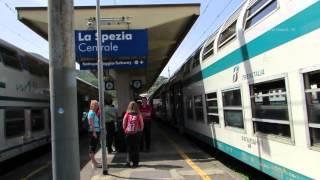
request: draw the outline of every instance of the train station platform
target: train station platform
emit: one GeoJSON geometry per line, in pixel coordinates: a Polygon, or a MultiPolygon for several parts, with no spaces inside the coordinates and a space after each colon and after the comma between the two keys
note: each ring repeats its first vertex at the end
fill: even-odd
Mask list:
{"type": "MultiPolygon", "coordinates": [[[[180,180],[186,179],[188,180],[207,179],[205,180],[214,179],[224,180],[235,179],[243,179],[240,175],[234,172],[215,159],[215,158],[204,152],[185,138],[176,131],[170,129],[158,122],[154,121],[152,125],[151,147],[151,151],[147,153],[142,151],[140,154],[140,162],[138,168],[131,168],[125,167],[126,157],[126,153],[113,153],[107,155],[108,161],[108,167],[109,175],[102,175],[102,168],[92,168],[91,162],[87,163],[81,170],[81,179],[86,180],[90,179],[94,180],[117,179],[128,179],[151,180],[169,179],[180,180]]],[[[101,162],[101,148],[96,155],[97,160],[101,162]]]]}

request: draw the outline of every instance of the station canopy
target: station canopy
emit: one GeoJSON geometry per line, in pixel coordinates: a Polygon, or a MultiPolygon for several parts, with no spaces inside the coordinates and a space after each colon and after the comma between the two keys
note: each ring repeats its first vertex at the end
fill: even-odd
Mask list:
{"type": "MultiPolygon", "coordinates": [[[[148,29],[148,64],[147,68],[135,68],[123,70],[129,72],[131,76],[145,77],[145,84],[142,89],[145,90],[150,87],[159,75],[194,23],[198,17],[200,12],[200,4],[196,3],[197,4],[177,4],[143,5],[132,5],[110,6],[101,6],[101,18],[112,18],[129,17],[130,24],[110,25],[102,25],[101,30],[105,29],[112,30],[117,29],[121,30],[132,29],[148,29]]],[[[48,40],[48,15],[46,7],[17,7],[18,19],[34,31],[44,38],[48,40]]],[[[96,6],[76,6],[74,9],[74,30],[87,30],[88,28],[87,22],[90,17],[95,17],[96,13],[96,6]]]]}

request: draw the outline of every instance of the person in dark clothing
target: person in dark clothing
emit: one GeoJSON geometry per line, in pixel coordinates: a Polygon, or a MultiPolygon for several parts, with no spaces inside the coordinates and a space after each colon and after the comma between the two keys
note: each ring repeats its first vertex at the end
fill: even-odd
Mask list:
{"type": "Polygon", "coordinates": [[[140,113],[137,103],[133,101],[132,100],[129,104],[126,112],[123,119],[123,129],[125,133],[127,146],[127,161],[126,166],[130,167],[130,162],[133,162],[132,167],[134,168],[138,167],[139,163],[139,153],[140,139],[140,135],[143,130],[144,126],[143,119],[140,113]]]}
{"type": "Polygon", "coordinates": [[[118,118],[118,119],[115,124],[115,137],[114,142],[115,142],[114,144],[117,152],[126,152],[126,145],[125,138],[125,134],[122,127],[123,122],[122,121],[124,116],[126,112],[122,112],[120,117],[119,115],[118,118]]]}
{"type": "Polygon", "coordinates": [[[106,126],[107,133],[106,135],[107,145],[108,153],[112,153],[114,151],[113,148],[112,148],[115,137],[115,132],[116,128],[115,127],[115,123],[117,122],[117,118],[118,114],[117,109],[113,106],[112,105],[112,101],[111,99],[107,99],[105,103],[106,105],[104,109],[105,114],[106,126]]]}
{"type": "Polygon", "coordinates": [[[144,146],[145,144],[146,152],[148,152],[150,151],[151,137],[151,129],[152,111],[152,107],[147,102],[147,98],[145,97],[142,98],[142,103],[139,107],[139,109],[142,115],[144,123],[144,130],[143,130],[141,142],[140,146],[141,152],[144,148],[144,146]]]}

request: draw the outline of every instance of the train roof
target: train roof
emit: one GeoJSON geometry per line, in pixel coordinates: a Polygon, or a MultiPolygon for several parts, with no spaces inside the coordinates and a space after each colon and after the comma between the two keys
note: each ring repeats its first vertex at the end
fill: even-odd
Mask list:
{"type": "MultiPolygon", "coordinates": [[[[175,81],[179,75],[183,75],[184,68],[187,64],[192,62],[195,60],[194,56],[198,54],[198,53],[203,47],[203,46],[207,45],[207,42],[213,41],[218,37],[216,37],[220,29],[223,28],[222,30],[228,28],[238,17],[241,10],[245,4],[246,1],[244,1],[221,25],[207,38],[185,59],[184,63],[180,66],[180,68],[176,70],[174,74],[168,81],[168,82],[175,81]]],[[[258,0],[250,0],[250,5],[248,6],[251,6],[258,0]]],[[[188,69],[189,68],[190,70],[190,63],[188,69]]]]}
{"type": "MultiPolygon", "coordinates": [[[[31,59],[47,65],[49,65],[49,60],[44,57],[38,54],[30,52],[27,52],[20,48],[2,39],[0,39],[0,47],[4,48],[15,53],[16,53],[21,56],[25,56],[27,60],[31,60],[31,59]]],[[[98,87],[89,82],[86,81],[78,77],[76,77],[77,81],[78,94],[79,93],[84,95],[87,94],[91,97],[97,98],[98,96],[98,87]]],[[[111,97],[110,95],[106,93],[106,97],[111,97]]],[[[49,73],[48,71],[47,74],[49,73]]]]}

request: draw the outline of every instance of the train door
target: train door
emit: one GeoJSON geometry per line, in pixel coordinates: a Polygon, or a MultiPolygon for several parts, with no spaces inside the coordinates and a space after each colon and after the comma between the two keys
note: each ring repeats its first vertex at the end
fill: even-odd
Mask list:
{"type": "Polygon", "coordinates": [[[177,87],[177,102],[176,100],[177,104],[177,111],[176,109],[177,114],[175,115],[177,115],[179,131],[182,133],[184,128],[184,116],[183,99],[183,92],[182,87],[183,87],[181,82],[180,82],[177,87]]]}
{"type": "Polygon", "coordinates": [[[167,107],[167,106],[166,102],[167,104],[166,95],[164,91],[163,93],[161,93],[162,104],[161,109],[161,120],[165,120],[165,119],[167,116],[167,109],[166,111],[167,107]]]}
{"type": "Polygon", "coordinates": [[[171,108],[172,108],[170,104],[171,104],[170,97],[170,90],[169,88],[166,92],[166,116],[165,120],[169,123],[171,122],[171,113],[172,115],[171,108]]]}
{"type": "Polygon", "coordinates": [[[170,108],[171,114],[170,118],[171,122],[174,126],[177,124],[176,114],[176,110],[175,105],[176,105],[175,96],[176,96],[175,91],[175,85],[174,85],[170,87],[170,106],[171,104],[170,108]]]}
{"type": "Polygon", "coordinates": [[[182,126],[184,125],[182,124],[181,124],[183,119],[182,116],[183,116],[182,109],[181,99],[182,95],[181,90],[181,83],[179,82],[174,85],[174,102],[173,106],[175,110],[175,114],[174,117],[176,121],[175,122],[175,126],[179,128],[182,126]]]}
{"type": "Polygon", "coordinates": [[[48,112],[49,114],[48,108],[50,107],[44,106],[42,107],[32,107],[27,110],[27,115],[26,119],[27,121],[26,128],[27,134],[25,139],[27,140],[25,141],[32,141],[36,140],[36,141],[44,143],[46,140],[43,139],[49,136],[49,128],[48,124],[49,118],[48,112]]]}
{"type": "MultiPolygon", "coordinates": [[[[20,145],[22,144],[29,139],[31,135],[27,130],[28,126],[28,111],[26,110],[22,107],[4,107],[3,110],[1,118],[2,125],[3,129],[2,128],[3,139],[2,143],[1,148],[5,150],[3,154],[0,155],[0,159],[1,161],[4,159],[9,158],[13,156],[17,153],[19,153],[16,148],[11,148],[14,147],[21,147],[20,145]]],[[[22,150],[22,148],[19,149],[22,150]]]]}

